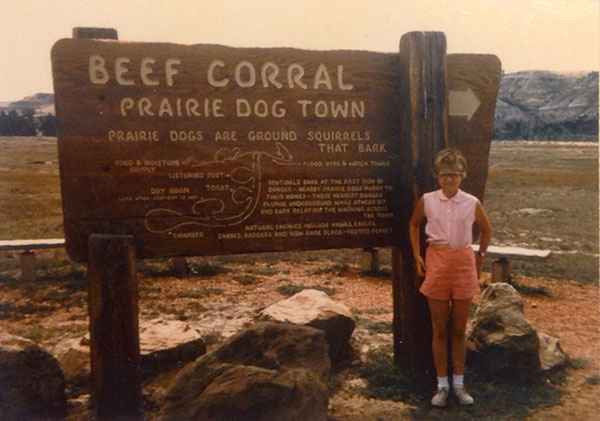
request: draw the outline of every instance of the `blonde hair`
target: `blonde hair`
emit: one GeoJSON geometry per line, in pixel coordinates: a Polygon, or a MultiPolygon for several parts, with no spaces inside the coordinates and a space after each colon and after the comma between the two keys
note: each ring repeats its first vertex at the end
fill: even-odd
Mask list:
{"type": "Polygon", "coordinates": [[[460,150],[453,148],[448,148],[440,151],[437,155],[435,163],[436,169],[436,173],[439,172],[439,167],[443,164],[454,167],[460,167],[460,171],[466,174],[467,168],[467,163],[466,159],[460,150]]]}

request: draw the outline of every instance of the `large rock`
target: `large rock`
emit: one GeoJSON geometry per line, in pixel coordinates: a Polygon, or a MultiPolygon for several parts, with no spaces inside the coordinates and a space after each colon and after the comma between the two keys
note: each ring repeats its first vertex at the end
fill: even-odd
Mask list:
{"type": "Polygon", "coordinates": [[[524,314],[524,304],[517,291],[507,283],[493,283],[484,292],[474,320],[473,326],[468,337],[469,363],[479,367],[484,373],[494,377],[526,378],[533,373],[537,373],[541,371],[539,356],[540,345],[537,333],[533,326],[529,323],[524,314]]]}
{"type": "Polygon", "coordinates": [[[555,338],[539,331],[538,336],[540,344],[539,355],[540,363],[542,370],[546,371],[566,366],[567,356],[561,347],[559,341],[555,338]]]}
{"type": "MultiPolygon", "coordinates": [[[[142,373],[144,377],[152,376],[158,373],[172,369],[192,361],[206,353],[206,345],[200,334],[187,323],[175,320],[154,319],[140,321],[140,351],[142,373]]],[[[67,381],[71,384],[81,389],[89,388],[90,376],[90,364],[89,333],[79,341],[73,340],[64,342],[54,350],[67,381]]]]}
{"type": "Polygon", "coordinates": [[[324,331],[326,340],[329,346],[329,354],[332,365],[336,365],[348,357],[351,349],[349,344],[349,340],[355,328],[355,323],[349,308],[344,304],[333,300],[324,292],[312,289],[306,289],[289,298],[276,303],[263,310],[259,315],[259,319],[310,326],[324,331]]]}
{"type": "Polygon", "coordinates": [[[88,387],[89,385],[91,369],[90,368],[90,355],[89,346],[80,345],[82,341],[72,340],[67,342],[71,345],[67,349],[62,352],[58,353],[58,360],[64,375],[68,383],[81,387],[88,387]]]}
{"type": "Polygon", "coordinates": [[[151,320],[141,320],[140,325],[140,345],[142,374],[149,375],[170,369],[178,365],[182,365],[192,361],[206,353],[206,345],[199,332],[191,327],[189,323],[176,320],[155,319],[151,320]]]}
{"type": "Polygon", "coordinates": [[[66,408],[65,378],[56,359],[49,353],[30,340],[0,332],[0,419],[5,420],[20,420],[47,417],[58,417],[63,416],[66,408]]]}
{"type": "Polygon", "coordinates": [[[327,381],[330,369],[327,347],[323,332],[313,328],[283,323],[264,322],[254,326],[227,340],[221,348],[199,358],[182,369],[173,381],[166,395],[161,415],[167,420],[326,420],[328,399],[327,381]]]}

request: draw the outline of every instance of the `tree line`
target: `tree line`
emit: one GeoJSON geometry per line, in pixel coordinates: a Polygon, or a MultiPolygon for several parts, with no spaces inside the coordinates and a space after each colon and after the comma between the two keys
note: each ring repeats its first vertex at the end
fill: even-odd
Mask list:
{"type": "Polygon", "coordinates": [[[57,136],[57,131],[56,116],[49,114],[42,116],[35,116],[35,110],[32,108],[25,108],[25,109],[5,111],[0,111],[0,136],[57,136]]]}

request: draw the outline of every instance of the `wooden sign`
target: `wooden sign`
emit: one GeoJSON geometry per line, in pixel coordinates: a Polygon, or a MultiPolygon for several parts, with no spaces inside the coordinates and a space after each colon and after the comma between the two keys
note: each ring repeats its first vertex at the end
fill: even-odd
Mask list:
{"type": "MultiPolygon", "coordinates": [[[[403,92],[401,108],[403,137],[411,140],[411,159],[414,175],[411,190],[414,204],[425,193],[436,189],[434,177],[436,155],[442,149],[447,148],[446,38],[442,32],[410,32],[402,36],[400,44],[400,70],[403,92]]],[[[435,377],[431,349],[431,321],[426,297],[418,291],[422,279],[417,279],[411,242],[402,242],[399,247],[392,249],[392,277],[394,316],[393,322],[394,344],[394,357],[397,364],[404,362],[416,372],[422,380],[428,382],[435,377]]],[[[420,237],[423,252],[425,245],[424,225],[420,237]]],[[[408,218],[401,228],[408,230],[408,218]]]]}
{"type": "Polygon", "coordinates": [[[488,172],[488,159],[494,122],[495,105],[500,82],[501,62],[495,55],[459,54],[451,54],[446,57],[447,66],[448,103],[448,144],[461,150],[467,159],[468,165],[467,177],[464,181],[461,188],[482,200],[488,172]]]}
{"type": "Polygon", "coordinates": [[[291,49],[237,49],[213,45],[182,46],[173,44],[129,43],[110,40],[64,39],[55,43],[52,52],[56,112],[59,126],[59,158],[66,244],[70,257],[78,261],[86,261],[88,237],[94,233],[133,235],[138,257],[229,254],[234,253],[351,247],[390,246],[398,242],[397,224],[410,210],[410,198],[404,197],[410,166],[410,144],[399,137],[398,55],[356,51],[311,51],[291,49]]]}

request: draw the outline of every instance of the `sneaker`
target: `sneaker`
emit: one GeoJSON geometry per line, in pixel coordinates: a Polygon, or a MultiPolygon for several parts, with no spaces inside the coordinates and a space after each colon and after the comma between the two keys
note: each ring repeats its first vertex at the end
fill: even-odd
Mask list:
{"type": "Polygon", "coordinates": [[[448,396],[448,389],[443,388],[438,390],[437,392],[431,400],[431,403],[433,406],[442,407],[446,405],[448,396]]]}
{"type": "Polygon", "coordinates": [[[465,405],[470,405],[474,403],[473,399],[467,392],[464,388],[457,388],[453,391],[458,400],[460,404],[465,405]]]}

